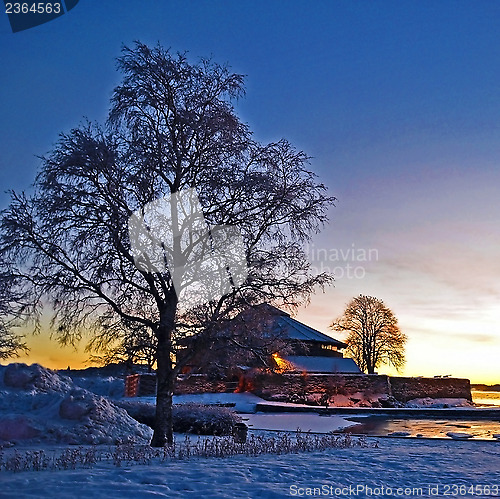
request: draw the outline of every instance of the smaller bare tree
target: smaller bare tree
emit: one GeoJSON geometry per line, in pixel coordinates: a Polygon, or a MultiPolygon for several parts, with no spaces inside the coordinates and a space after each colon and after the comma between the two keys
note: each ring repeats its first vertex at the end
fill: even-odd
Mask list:
{"type": "Polygon", "coordinates": [[[90,340],[85,349],[90,355],[89,360],[93,363],[101,365],[108,365],[112,363],[123,363],[128,369],[133,370],[138,364],[147,366],[149,373],[155,368],[156,358],[157,340],[150,330],[140,325],[130,324],[121,328],[105,328],[94,336],[90,340]]]}
{"type": "Polygon", "coordinates": [[[329,327],[335,331],[348,333],[346,340],[348,347],[347,351],[356,362],[361,370],[373,375],[376,368],[383,364],[393,365],[399,372],[405,363],[405,345],[408,338],[399,328],[397,319],[392,311],[386,306],[382,300],[369,296],[360,295],[352,299],[347,306],[342,316],[338,318],[329,327]]]}
{"type": "Polygon", "coordinates": [[[21,352],[26,352],[29,350],[24,340],[24,336],[16,331],[16,327],[22,323],[18,320],[23,316],[27,307],[23,306],[16,310],[12,305],[14,298],[24,304],[26,296],[21,293],[16,293],[12,291],[14,283],[14,279],[9,272],[0,272],[0,360],[7,359],[13,357],[18,357],[21,352]]]}
{"type": "Polygon", "coordinates": [[[18,357],[21,351],[27,351],[28,349],[26,345],[22,340],[22,337],[20,337],[0,325],[0,360],[6,359],[12,357],[18,357]]]}

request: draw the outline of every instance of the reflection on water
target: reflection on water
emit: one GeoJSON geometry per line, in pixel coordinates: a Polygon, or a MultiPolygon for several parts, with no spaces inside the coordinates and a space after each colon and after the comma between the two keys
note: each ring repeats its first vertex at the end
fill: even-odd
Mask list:
{"type": "Polygon", "coordinates": [[[472,398],[475,405],[479,407],[499,407],[499,416],[494,420],[481,419],[477,420],[448,420],[428,418],[424,419],[413,419],[407,418],[391,419],[381,416],[364,417],[360,418],[352,417],[347,419],[354,425],[344,429],[344,432],[359,434],[386,436],[392,433],[406,433],[412,437],[435,438],[448,438],[447,432],[472,434],[474,439],[500,440],[496,435],[500,435],[500,392],[472,390],[472,398]]]}
{"type": "Polygon", "coordinates": [[[364,418],[348,418],[348,420],[359,423],[343,430],[345,432],[359,434],[385,436],[397,432],[404,432],[410,434],[407,436],[429,438],[447,438],[447,432],[460,433],[467,433],[473,435],[475,439],[479,439],[498,440],[493,435],[500,435],[500,422],[489,420],[475,420],[477,421],[457,420],[427,419],[389,419],[378,416],[364,418]]]}
{"type": "Polygon", "coordinates": [[[486,391],[472,390],[471,393],[473,402],[478,406],[500,406],[500,392],[496,391],[486,391]]]}

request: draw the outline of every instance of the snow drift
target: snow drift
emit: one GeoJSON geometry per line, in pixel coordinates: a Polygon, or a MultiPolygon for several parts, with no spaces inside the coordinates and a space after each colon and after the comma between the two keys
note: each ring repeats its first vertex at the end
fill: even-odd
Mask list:
{"type": "Polygon", "coordinates": [[[70,377],[62,376],[37,364],[30,365],[15,363],[7,366],[0,366],[0,395],[2,402],[0,409],[0,444],[26,442],[34,443],[41,442],[76,444],[114,444],[128,441],[145,443],[150,439],[152,432],[150,428],[139,423],[129,416],[126,411],[118,407],[107,399],[75,385],[70,377]]]}
{"type": "Polygon", "coordinates": [[[407,402],[405,405],[410,408],[445,408],[468,407],[474,407],[474,404],[464,398],[433,398],[427,397],[423,398],[413,399],[407,402]]]}

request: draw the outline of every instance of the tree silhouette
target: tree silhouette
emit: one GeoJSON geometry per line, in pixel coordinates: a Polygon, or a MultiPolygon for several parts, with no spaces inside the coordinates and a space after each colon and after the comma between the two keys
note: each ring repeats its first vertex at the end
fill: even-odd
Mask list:
{"type": "Polygon", "coordinates": [[[345,341],[348,346],[347,351],[356,362],[362,371],[373,374],[376,368],[383,364],[392,364],[398,371],[404,366],[405,360],[404,350],[407,337],[400,329],[395,316],[382,300],[369,296],[360,295],[351,300],[341,317],[337,318],[330,326],[332,330],[349,333],[345,341]]]}
{"type": "Polygon", "coordinates": [[[331,275],[313,274],[301,245],[326,222],[326,209],[335,202],[307,168],[308,157],[285,140],[267,144],[258,143],[236,114],[232,102],[244,94],[243,77],[207,59],[191,65],[183,54],[173,54],[159,46],[152,48],[138,42],[131,48],[124,47],[117,66],[124,77],[113,93],[108,121],[105,127],[88,123],[61,135],[59,143],[43,160],[31,195],[12,192],[10,207],[3,212],[0,227],[0,265],[5,271],[3,288],[10,304],[10,313],[25,320],[38,321],[44,304],[48,303],[53,311],[52,328],[62,343],[78,342],[86,333],[105,341],[148,328],[156,339],[157,385],[156,420],[152,446],[162,446],[173,441],[171,410],[175,379],[182,367],[219,334],[222,322],[231,320],[247,307],[268,301],[294,308],[309,297],[316,286],[330,283],[331,275]],[[216,241],[216,227],[236,227],[241,237],[247,277],[236,284],[229,267],[221,269],[227,271],[230,285],[221,297],[190,307],[189,300],[180,300],[174,281],[181,271],[170,260],[171,246],[177,248],[177,257],[188,261],[193,250],[189,231],[155,245],[155,255],[166,262],[165,268],[143,265],[146,252],[140,265],[129,234],[129,221],[160,199],[170,199],[191,189],[196,191],[208,232],[203,244],[216,241]]]}
{"type": "Polygon", "coordinates": [[[19,336],[7,329],[0,326],[0,360],[9,359],[7,358],[19,356],[19,352],[28,350],[25,344],[19,336]]]}
{"type": "Polygon", "coordinates": [[[13,285],[13,280],[12,275],[9,269],[0,269],[0,361],[12,357],[18,357],[20,352],[29,352],[22,336],[16,330],[16,326],[22,325],[23,306],[26,302],[28,297],[22,292],[18,292],[13,285]]]}

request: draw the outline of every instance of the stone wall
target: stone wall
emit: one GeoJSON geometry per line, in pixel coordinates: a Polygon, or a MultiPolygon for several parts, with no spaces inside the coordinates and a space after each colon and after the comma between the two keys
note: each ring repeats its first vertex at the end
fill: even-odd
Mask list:
{"type": "Polygon", "coordinates": [[[360,393],[365,398],[371,399],[375,396],[379,396],[379,400],[392,398],[399,402],[405,403],[410,400],[420,398],[464,398],[471,401],[470,381],[466,379],[450,378],[428,378],[390,377],[386,375],[367,375],[363,374],[339,375],[277,375],[263,374],[252,378],[252,391],[263,398],[273,400],[284,400],[288,397],[290,401],[310,403],[318,402],[325,397],[332,397],[336,395],[344,395],[349,396],[360,393]]]}
{"type": "Polygon", "coordinates": [[[469,379],[449,378],[423,378],[401,377],[391,377],[390,382],[392,394],[396,399],[402,402],[418,398],[464,398],[471,401],[471,389],[469,379]]]}
{"type": "MultiPolygon", "coordinates": [[[[375,396],[382,398],[391,398],[403,403],[416,398],[463,398],[471,400],[470,381],[466,379],[450,378],[428,378],[390,377],[386,375],[342,374],[335,375],[321,374],[282,374],[256,373],[251,376],[246,377],[244,381],[226,380],[211,380],[200,374],[177,380],[174,394],[191,394],[215,392],[234,392],[237,388],[252,392],[265,399],[317,404],[323,404],[326,399],[338,395],[350,396],[359,393],[368,398],[375,396]]],[[[152,379],[150,374],[148,378],[148,391],[153,392],[151,385],[152,379]]]]}
{"type": "Polygon", "coordinates": [[[189,377],[177,380],[174,390],[174,395],[187,394],[215,393],[234,392],[238,386],[238,382],[223,380],[212,380],[202,375],[194,375],[189,377]]]}
{"type": "Polygon", "coordinates": [[[252,392],[265,399],[280,400],[291,399],[291,401],[309,403],[319,399],[323,396],[332,397],[336,395],[352,395],[356,393],[361,393],[367,395],[390,395],[390,386],[388,376],[348,375],[306,374],[288,374],[284,375],[272,374],[261,374],[253,377],[251,381],[252,392]]]}

